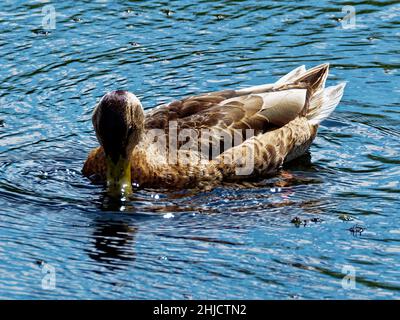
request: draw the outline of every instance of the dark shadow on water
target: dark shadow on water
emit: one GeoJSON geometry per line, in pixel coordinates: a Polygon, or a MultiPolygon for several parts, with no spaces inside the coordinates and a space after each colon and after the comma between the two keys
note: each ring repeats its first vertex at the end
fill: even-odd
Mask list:
{"type": "Polygon", "coordinates": [[[305,154],[289,162],[284,164],[283,169],[287,169],[298,170],[307,171],[312,170],[314,166],[312,162],[312,159],[311,152],[308,150],[305,154]]]}
{"type": "Polygon", "coordinates": [[[135,235],[137,231],[137,227],[125,221],[113,219],[112,220],[102,219],[96,219],[94,222],[94,229],[92,234],[93,246],[89,251],[88,256],[103,266],[110,270],[115,270],[124,269],[124,267],[135,260],[134,244],[135,242],[135,235]]]}

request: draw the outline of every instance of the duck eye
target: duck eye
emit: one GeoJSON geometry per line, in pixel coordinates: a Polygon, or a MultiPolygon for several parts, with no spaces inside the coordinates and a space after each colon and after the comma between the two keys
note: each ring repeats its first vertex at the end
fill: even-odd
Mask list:
{"type": "Polygon", "coordinates": [[[133,126],[129,126],[127,133],[127,137],[130,137],[134,130],[134,127],[133,126]]]}

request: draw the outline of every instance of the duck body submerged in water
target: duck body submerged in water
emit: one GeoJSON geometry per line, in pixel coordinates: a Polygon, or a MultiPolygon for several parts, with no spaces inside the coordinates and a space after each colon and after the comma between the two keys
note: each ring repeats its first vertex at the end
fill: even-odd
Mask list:
{"type": "Polygon", "coordinates": [[[83,174],[88,177],[95,176],[106,183],[111,194],[126,194],[132,192],[132,185],[155,188],[211,188],[224,181],[252,179],[276,173],[283,163],[291,161],[305,153],[316,136],[319,124],[331,114],[341,99],[345,84],[324,88],[329,70],[329,64],[323,64],[308,70],[303,66],[297,68],[274,83],[237,90],[227,90],[192,96],[153,108],[145,113],[140,102],[135,95],[126,91],[116,91],[105,94],[96,107],[92,119],[100,146],[91,151],[83,167],[83,174]]]}

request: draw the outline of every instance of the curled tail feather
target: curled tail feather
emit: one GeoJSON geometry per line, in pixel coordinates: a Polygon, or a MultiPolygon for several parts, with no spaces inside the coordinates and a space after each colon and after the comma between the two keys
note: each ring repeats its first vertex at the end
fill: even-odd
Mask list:
{"type": "Polygon", "coordinates": [[[310,100],[309,107],[306,116],[309,121],[310,125],[317,125],[330,116],[330,115],[334,110],[339,103],[343,95],[346,83],[341,83],[341,84],[323,89],[316,93],[310,100]]]}
{"type": "Polygon", "coordinates": [[[305,116],[309,113],[310,105],[311,100],[321,91],[325,88],[325,84],[328,76],[329,70],[329,64],[325,63],[314,67],[308,70],[306,70],[304,66],[300,66],[278,80],[273,86],[275,88],[279,87],[286,88],[289,86],[293,88],[299,86],[303,88],[307,89],[306,101],[304,107],[299,115],[305,116]]]}
{"type": "Polygon", "coordinates": [[[329,70],[329,64],[325,63],[312,68],[308,70],[299,77],[293,81],[295,82],[293,83],[304,83],[309,88],[310,92],[311,95],[316,92],[324,88],[325,87],[325,83],[328,76],[329,70]]]}
{"type": "Polygon", "coordinates": [[[277,81],[276,81],[274,85],[279,85],[288,83],[292,83],[294,82],[307,71],[304,65],[298,67],[282,77],[277,81]]]}

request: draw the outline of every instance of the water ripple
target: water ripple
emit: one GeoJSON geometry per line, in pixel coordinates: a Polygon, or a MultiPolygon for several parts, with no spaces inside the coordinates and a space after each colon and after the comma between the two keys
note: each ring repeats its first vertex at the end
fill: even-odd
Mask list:
{"type": "Polygon", "coordinates": [[[142,298],[146,299],[263,298],[400,298],[399,257],[400,227],[397,216],[399,209],[399,104],[400,81],[398,51],[400,12],[398,1],[356,1],[357,24],[355,29],[342,29],[342,1],[275,2],[201,0],[196,5],[187,1],[126,3],[86,2],[78,7],[71,1],[54,4],[57,12],[56,30],[42,29],[42,2],[5,1],[1,14],[0,153],[0,298],[142,298]],[[107,197],[102,186],[92,184],[79,173],[88,151],[97,144],[90,120],[94,104],[105,92],[119,88],[136,92],[146,108],[186,95],[200,92],[243,87],[272,81],[298,65],[305,64],[309,67],[324,62],[331,62],[329,84],[347,80],[345,96],[332,117],[323,123],[309,154],[284,167],[277,176],[245,184],[226,184],[210,192],[139,189],[127,201],[116,203],[107,197]],[[54,266],[57,277],[56,290],[46,290],[42,288],[43,267],[54,266]],[[348,266],[356,269],[357,290],[345,290],[340,286],[348,266]],[[349,231],[356,224],[365,228],[360,235],[349,231]]]}

